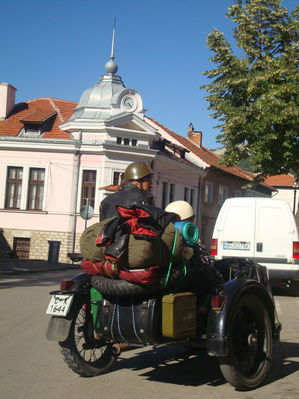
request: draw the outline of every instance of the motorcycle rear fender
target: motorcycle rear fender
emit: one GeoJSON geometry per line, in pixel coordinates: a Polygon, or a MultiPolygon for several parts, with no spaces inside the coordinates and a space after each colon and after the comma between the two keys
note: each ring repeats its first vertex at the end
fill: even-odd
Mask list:
{"type": "Polygon", "coordinates": [[[46,335],[47,340],[63,342],[67,339],[72,321],[71,319],[67,319],[62,317],[54,316],[52,316],[49,322],[47,330],[46,335]]]}
{"type": "Polygon", "coordinates": [[[226,283],[223,292],[220,294],[227,297],[226,301],[222,310],[212,309],[210,311],[207,326],[207,353],[211,356],[228,356],[229,352],[227,343],[228,339],[227,338],[229,323],[229,315],[235,305],[243,294],[251,294],[255,295],[261,299],[267,308],[272,325],[273,333],[274,334],[276,330],[274,306],[273,300],[269,293],[262,284],[254,280],[248,280],[239,279],[235,280],[232,280],[226,283]]]}
{"type": "MultiPolygon", "coordinates": [[[[70,328],[74,315],[74,311],[76,308],[80,299],[85,296],[86,297],[86,301],[90,300],[90,276],[83,273],[80,273],[72,278],[77,282],[68,293],[73,293],[74,297],[72,304],[68,313],[65,317],[59,316],[52,316],[49,322],[46,334],[46,338],[49,340],[62,342],[66,340],[68,336],[70,328]]],[[[64,294],[67,292],[61,291],[54,291],[50,293],[60,294],[64,294]]]]}
{"type": "MultiPolygon", "coordinates": [[[[86,303],[90,298],[89,294],[83,293],[74,293],[74,299],[72,303],[71,307],[68,313],[65,317],[59,316],[52,316],[49,322],[46,334],[46,339],[50,340],[62,342],[66,340],[68,336],[71,324],[73,320],[78,303],[85,295],[85,299],[86,303]]],[[[63,293],[64,292],[58,292],[63,293]]]]}

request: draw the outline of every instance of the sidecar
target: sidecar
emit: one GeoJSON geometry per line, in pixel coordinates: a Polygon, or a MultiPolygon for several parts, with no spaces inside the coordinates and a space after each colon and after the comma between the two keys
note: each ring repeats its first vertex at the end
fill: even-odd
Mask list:
{"type": "Polygon", "coordinates": [[[123,280],[115,280],[100,276],[90,276],[82,273],[69,280],[62,280],[60,290],[51,293],[52,297],[47,312],[52,315],[47,332],[47,339],[58,341],[65,361],[72,370],[82,376],[95,376],[107,372],[115,362],[123,346],[136,346],[177,344],[191,349],[205,348],[208,354],[218,359],[220,368],[225,379],[239,390],[251,390],[261,385],[267,376],[271,361],[273,340],[278,340],[281,326],[278,320],[269,282],[265,268],[248,260],[233,258],[215,264],[225,277],[226,281],[223,287],[219,288],[207,283],[183,286],[152,287],[136,285],[123,280]]]}

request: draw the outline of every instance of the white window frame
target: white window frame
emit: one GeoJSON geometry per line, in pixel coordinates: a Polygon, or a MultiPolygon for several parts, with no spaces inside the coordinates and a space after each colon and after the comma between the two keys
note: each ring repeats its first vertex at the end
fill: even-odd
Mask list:
{"type": "Polygon", "coordinates": [[[170,181],[162,181],[162,189],[161,206],[164,210],[167,205],[175,200],[175,195],[176,187],[175,183],[171,183],[170,181]],[[165,191],[165,196],[163,195],[164,191],[164,187],[166,188],[165,191]]]}
{"type": "Polygon", "coordinates": [[[204,202],[210,204],[214,202],[214,183],[210,181],[205,181],[204,194],[204,202]]]}
{"type": "Polygon", "coordinates": [[[21,129],[21,131],[19,135],[23,137],[27,137],[32,138],[40,137],[41,133],[41,127],[39,124],[37,129],[29,129],[25,127],[21,129]]]}
{"type": "MultiPolygon", "coordinates": [[[[28,186],[27,190],[26,209],[26,210],[31,211],[37,211],[35,212],[41,211],[44,209],[43,206],[44,202],[45,190],[46,170],[44,167],[31,167],[30,165],[28,172],[28,177],[27,182],[28,186]],[[42,200],[41,209],[29,208],[29,202],[30,194],[29,196],[31,186],[30,185],[30,171],[33,169],[38,170],[36,169],[43,170],[44,172],[43,180],[41,180],[43,183],[42,200]]],[[[40,185],[38,184],[35,186],[37,187],[40,185]]],[[[37,191],[38,193],[38,188],[37,191]]]]}
{"type": "Polygon", "coordinates": [[[192,207],[194,206],[195,194],[195,190],[194,188],[186,187],[185,185],[184,190],[184,201],[188,202],[192,207]]]}
{"type": "Polygon", "coordinates": [[[88,170],[92,171],[96,171],[96,175],[95,196],[95,203],[94,214],[98,214],[99,202],[99,192],[98,188],[100,185],[99,181],[100,175],[100,169],[96,167],[89,166],[89,167],[82,166],[80,169],[78,189],[77,192],[77,210],[78,214],[80,211],[80,207],[82,199],[82,191],[83,175],[83,171],[88,171],[88,170]]]}
{"type": "Polygon", "coordinates": [[[169,186],[169,182],[165,181],[163,181],[162,184],[161,202],[161,206],[164,210],[168,204],[169,186]],[[164,188],[165,186],[165,190],[164,192],[164,188]]]}
{"type": "Polygon", "coordinates": [[[124,177],[124,172],[125,174],[124,170],[114,170],[116,169],[112,170],[112,179],[111,184],[114,185],[114,175],[117,173],[119,173],[118,182],[117,186],[118,185],[119,185],[123,179],[124,177]]]}
{"type": "Polygon", "coordinates": [[[184,187],[184,201],[185,201],[189,202],[190,194],[190,188],[188,187],[184,187]]]}
{"type": "Polygon", "coordinates": [[[170,183],[169,188],[168,203],[170,203],[174,201],[175,199],[175,183],[170,183]]]}
{"type": "Polygon", "coordinates": [[[140,141],[136,138],[131,138],[119,136],[118,137],[117,135],[116,140],[117,145],[128,146],[137,147],[138,145],[138,141],[140,141]],[[126,140],[126,144],[125,142],[126,140]]]}
{"type": "Polygon", "coordinates": [[[192,207],[194,206],[195,198],[195,190],[196,189],[192,188],[190,190],[190,195],[189,202],[192,207]]]}
{"type": "Polygon", "coordinates": [[[219,185],[218,196],[218,204],[221,205],[222,205],[227,198],[229,198],[229,189],[228,187],[223,185],[219,185]]]}
{"type": "MultiPolygon", "coordinates": [[[[84,172],[95,172],[94,192],[94,208],[96,205],[96,200],[97,176],[97,171],[96,169],[92,169],[88,168],[89,169],[83,168],[82,169],[82,177],[80,191],[80,209],[81,207],[83,198],[82,197],[83,189],[83,185],[84,181],[83,180],[84,172]]],[[[88,205],[91,206],[90,202],[88,205]]],[[[89,198],[88,196],[87,199],[89,198]]]]}
{"type": "Polygon", "coordinates": [[[4,187],[2,196],[0,199],[1,203],[0,204],[0,208],[5,210],[9,212],[10,211],[25,211],[30,213],[33,212],[40,212],[45,211],[45,207],[47,195],[48,170],[49,169],[47,165],[37,165],[35,164],[31,165],[27,165],[15,163],[8,163],[3,167],[5,168],[4,177],[4,187]],[[43,195],[42,208],[41,210],[37,210],[27,209],[28,198],[29,190],[28,192],[29,186],[29,179],[30,175],[29,170],[34,168],[41,169],[45,169],[44,191],[43,195]],[[20,208],[15,209],[13,208],[5,208],[6,198],[6,193],[8,173],[8,167],[22,168],[23,170],[22,186],[21,191],[20,208]]]}

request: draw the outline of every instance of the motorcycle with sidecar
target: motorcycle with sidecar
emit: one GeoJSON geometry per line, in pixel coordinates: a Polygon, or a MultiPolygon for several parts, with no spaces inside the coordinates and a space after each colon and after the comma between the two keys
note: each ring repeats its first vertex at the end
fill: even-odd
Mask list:
{"type": "Polygon", "coordinates": [[[59,289],[50,293],[51,297],[47,312],[51,317],[47,331],[47,339],[57,341],[60,345],[62,356],[69,367],[76,373],[84,377],[96,376],[108,372],[116,361],[124,344],[133,347],[139,346],[176,344],[193,349],[205,348],[208,355],[217,358],[224,378],[232,385],[240,390],[254,389],[263,383],[268,373],[271,361],[273,341],[279,339],[281,326],[278,320],[267,272],[265,268],[249,260],[238,258],[232,258],[215,262],[214,266],[226,277],[223,287],[216,287],[203,280],[203,284],[184,286],[167,284],[161,288],[142,286],[118,279],[110,279],[102,276],[80,273],[67,280],[62,280],[59,289]]]}

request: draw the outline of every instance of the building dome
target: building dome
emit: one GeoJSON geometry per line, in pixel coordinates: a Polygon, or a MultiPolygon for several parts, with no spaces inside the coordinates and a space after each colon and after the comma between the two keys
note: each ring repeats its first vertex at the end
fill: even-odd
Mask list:
{"type": "Polygon", "coordinates": [[[124,90],[126,90],[120,77],[111,73],[102,76],[99,81],[95,86],[84,91],[76,108],[75,109],[71,119],[82,119],[103,120],[107,120],[111,118],[112,114],[112,108],[116,105],[115,96],[124,90]]]}
{"type": "Polygon", "coordinates": [[[142,117],[144,113],[141,96],[134,90],[125,87],[120,76],[115,74],[118,70],[118,66],[114,59],[114,29],[113,31],[112,48],[110,58],[105,65],[106,74],[102,75],[96,85],[84,91],[77,106],[74,110],[70,120],[79,122],[84,121],[89,121],[93,122],[98,121],[106,121],[119,114],[135,113],[142,117]]]}

